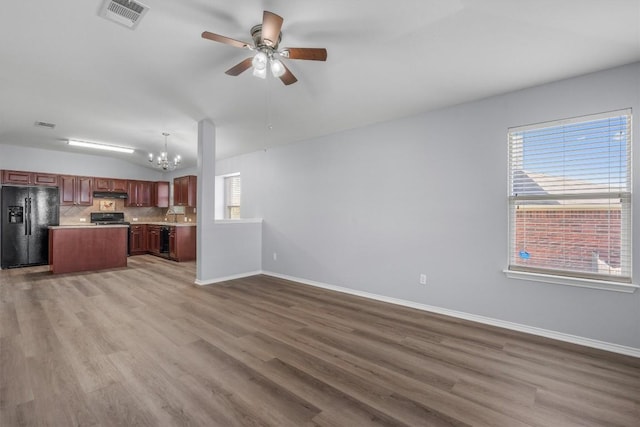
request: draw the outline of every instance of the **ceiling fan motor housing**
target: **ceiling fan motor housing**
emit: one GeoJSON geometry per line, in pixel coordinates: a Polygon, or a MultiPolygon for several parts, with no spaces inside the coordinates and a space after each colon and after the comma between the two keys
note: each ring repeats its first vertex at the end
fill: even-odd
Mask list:
{"type": "Polygon", "coordinates": [[[251,35],[254,42],[254,46],[258,49],[269,49],[273,51],[276,51],[280,42],[282,38],[282,32],[279,33],[278,40],[274,43],[270,45],[262,41],[262,24],[258,24],[251,28],[251,35]]]}

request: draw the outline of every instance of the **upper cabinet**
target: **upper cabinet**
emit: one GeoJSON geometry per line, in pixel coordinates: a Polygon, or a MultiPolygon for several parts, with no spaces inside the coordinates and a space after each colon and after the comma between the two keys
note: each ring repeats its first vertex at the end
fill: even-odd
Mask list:
{"type": "Polygon", "coordinates": [[[128,198],[124,205],[128,207],[156,207],[165,208],[169,206],[169,182],[163,181],[156,182],[146,181],[129,180],[127,183],[127,188],[128,198]]]}
{"type": "Polygon", "coordinates": [[[152,182],[148,181],[139,181],[129,180],[127,190],[128,198],[124,206],[133,207],[151,207],[151,192],[152,182]]]}
{"type": "MultiPolygon", "coordinates": [[[[127,193],[128,197],[124,204],[128,207],[152,207],[167,208],[170,204],[169,194],[171,184],[167,181],[160,181],[154,182],[150,181],[132,180],[97,177],[85,177],[70,175],[62,175],[25,171],[1,170],[1,183],[8,185],[42,185],[59,187],[60,204],[64,206],[82,205],[91,206],[93,202],[93,191],[106,192],[127,193]]],[[[180,185],[182,197],[180,206],[195,206],[195,176],[186,176],[178,179],[182,180],[180,185]]]]}
{"type": "Polygon", "coordinates": [[[89,206],[93,205],[93,178],[76,176],[60,175],[59,177],[59,184],[60,204],[64,206],[76,205],[89,206]]]}
{"type": "Polygon", "coordinates": [[[128,192],[127,184],[127,180],[106,178],[98,178],[97,176],[94,180],[94,191],[117,192],[128,192]]]}
{"type": "Polygon", "coordinates": [[[197,176],[189,175],[187,176],[174,178],[174,206],[181,206],[196,207],[197,176]]]}
{"type": "Polygon", "coordinates": [[[2,172],[2,184],[28,185],[51,186],[58,186],[58,176],[54,174],[35,172],[4,170],[2,172]]]}
{"type": "Polygon", "coordinates": [[[169,182],[165,181],[152,182],[151,201],[152,206],[156,207],[165,208],[169,207],[169,182]]]}

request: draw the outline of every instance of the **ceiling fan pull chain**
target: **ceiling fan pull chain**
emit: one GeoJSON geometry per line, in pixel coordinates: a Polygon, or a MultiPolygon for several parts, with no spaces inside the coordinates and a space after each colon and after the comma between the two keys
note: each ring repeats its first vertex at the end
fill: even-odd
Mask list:
{"type": "MultiPolygon", "coordinates": [[[[271,98],[270,94],[271,90],[271,81],[272,79],[270,75],[267,79],[266,86],[265,100],[266,108],[266,129],[269,131],[273,129],[271,105],[271,98]]],[[[266,152],[266,145],[265,150],[266,152]]]]}

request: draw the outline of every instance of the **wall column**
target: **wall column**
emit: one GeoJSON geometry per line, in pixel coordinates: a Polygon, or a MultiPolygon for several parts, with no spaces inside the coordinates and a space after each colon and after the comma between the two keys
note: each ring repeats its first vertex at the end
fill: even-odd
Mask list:
{"type": "Polygon", "coordinates": [[[216,142],[215,125],[210,119],[204,119],[198,122],[197,174],[198,178],[197,193],[197,225],[198,229],[197,238],[197,258],[196,281],[201,281],[203,278],[203,273],[206,269],[205,266],[210,259],[213,253],[211,242],[215,241],[215,184],[215,164],[216,160],[215,156],[216,142]]]}

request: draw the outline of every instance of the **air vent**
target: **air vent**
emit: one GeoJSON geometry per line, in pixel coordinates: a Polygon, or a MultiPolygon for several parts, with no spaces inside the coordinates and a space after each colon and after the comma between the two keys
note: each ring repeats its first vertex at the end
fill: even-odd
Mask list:
{"type": "Polygon", "coordinates": [[[56,125],[52,123],[49,123],[40,121],[36,121],[35,124],[35,126],[40,127],[52,129],[54,129],[56,125]]]}
{"type": "Polygon", "coordinates": [[[122,25],[133,30],[138,25],[141,19],[148,10],[149,7],[141,3],[128,0],[105,0],[100,10],[99,15],[107,19],[122,25]]]}

